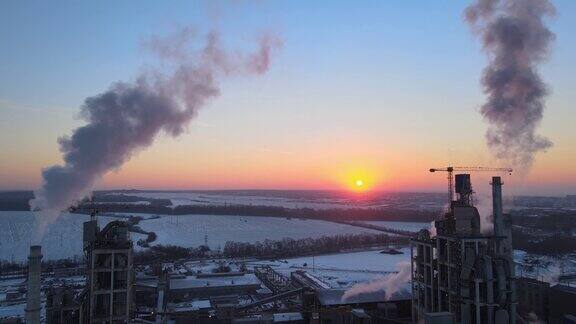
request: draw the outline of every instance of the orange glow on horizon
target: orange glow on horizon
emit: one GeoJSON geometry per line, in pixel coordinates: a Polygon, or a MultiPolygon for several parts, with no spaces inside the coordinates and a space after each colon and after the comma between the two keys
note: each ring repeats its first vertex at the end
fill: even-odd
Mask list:
{"type": "Polygon", "coordinates": [[[381,181],[380,177],[376,171],[378,169],[367,167],[365,165],[361,167],[347,167],[342,168],[338,177],[340,183],[342,183],[345,190],[359,193],[363,193],[374,190],[378,186],[381,181]]]}

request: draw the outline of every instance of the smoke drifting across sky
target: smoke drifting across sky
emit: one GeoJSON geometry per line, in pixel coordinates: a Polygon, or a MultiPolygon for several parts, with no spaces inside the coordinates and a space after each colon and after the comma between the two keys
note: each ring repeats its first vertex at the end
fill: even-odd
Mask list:
{"type": "Polygon", "coordinates": [[[107,91],[86,99],[81,109],[81,117],[88,123],[74,130],[71,136],[65,136],[58,139],[65,165],[55,165],[42,170],[43,184],[35,193],[35,197],[30,203],[32,208],[43,212],[41,228],[55,219],[59,213],[87,195],[93,187],[106,173],[118,169],[135,154],[151,145],[160,132],[174,137],[183,133],[200,108],[220,94],[219,80],[225,76],[262,74],[268,70],[271,51],[280,44],[274,37],[261,37],[256,51],[249,54],[226,51],[221,44],[218,33],[214,31],[200,36],[193,28],[184,27],[167,36],[150,38],[143,45],[160,59],[162,68],[140,74],[134,82],[119,82],[112,84],[107,91]]]}
{"type": "Polygon", "coordinates": [[[537,65],[546,59],[555,36],[544,24],[544,17],[555,15],[555,7],[547,0],[478,0],[465,10],[465,17],[475,34],[481,39],[483,47],[488,56],[489,64],[484,70],[482,80],[487,101],[481,108],[482,115],[489,124],[486,137],[489,146],[498,158],[505,159],[523,169],[529,168],[533,162],[535,153],[545,150],[552,146],[552,142],[536,133],[542,119],[545,105],[544,100],[548,90],[537,72],[537,65]]]}

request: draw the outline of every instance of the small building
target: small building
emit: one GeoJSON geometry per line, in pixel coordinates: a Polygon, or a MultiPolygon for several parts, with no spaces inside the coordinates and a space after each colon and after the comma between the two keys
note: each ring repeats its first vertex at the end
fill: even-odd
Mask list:
{"type": "Polygon", "coordinates": [[[344,297],[346,289],[322,289],[315,292],[316,298],[315,302],[319,316],[319,323],[377,323],[389,320],[399,320],[410,321],[411,315],[411,297],[409,285],[405,285],[403,289],[391,296],[387,296],[385,291],[381,291],[344,297]]]}
{"type": "Polygon", "coordinates": [[[9,303],[12,302],[22,301],[24,298],[24,296],[20,291],[16,290],[9,290],[8,292],[7,290],[5,297],[5,301],[9,303]]]}
{"type": "Polygon", "coordinates": [[[576,317],[576,287],[558,284],[549,288],[549,315],[548,319],[550,324],[563,323],[571,323],[569,320],[570,316],[576,317]]]}
{"type": "Polygon", "coordinates": [[[518,305],[518,311],[520,316],[527,318],[534,315],[541,319],[547,319],[549,315],[548,308],[549,310],[549,294],[550,284],[546,282],[530,278],[521,277],[517,279],[518,305]]]}
{"type": "Polygon", "coordinates": [[[274,323],[293,324],[297,324],[304,323],[304,319],[301,313],[296,312],[292,312],[290,313],[281,313],[273,314],[272,321],[274,323]]]}
{"type": "Polygon", "coordinates": [[[437,312],[433,313],[425,313],[424,316],[424,323],[427,324],[453,324],[454,322],[454,314],[453,314],[449,312],[437,312]]]}
{"type": "Polygon", "coordinates": [[[50,288],[46,295],[46,307],[45,305],[46,316],[45,320],[47,324],[68,323],[78,323],[80,316],[80,304],[76,296],[76,290],[70,287],[64,286],[62,287],[50,288]]]}

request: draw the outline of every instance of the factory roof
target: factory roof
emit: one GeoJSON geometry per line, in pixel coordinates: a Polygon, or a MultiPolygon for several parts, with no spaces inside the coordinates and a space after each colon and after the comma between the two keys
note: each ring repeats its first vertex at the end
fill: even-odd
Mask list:
{"type": "Polygon", "coordinates": [[[187,289],[205,287],[214,287],[233,286],[256,285],[260,285],[260,281],[255,275],[251,274],[247,274],[243,276],[219,277],[200,278],[192,277],[187,277],[180,279],[170,279],[170,289],[174,290],[183,289],[187,289]]]}
{"type": "MultiPolygon", "coordinates": [[[[226,276],[202,278],[198,278],[195,276],[186,276],[170,279],[170,290],[180,290],[200,288],[215,287],[237,286],[256,285],[260,285],[261,283],[259,279],[253,274],[246,274],[242,276],[232,275],[234,276],[226,276]]],[[[137,285],[147,287],[155,288],[158,283],[157,279],[145,279],[143,280],[138,280],[137,285]]]]}
{"type": "Polygon", "coordinates": [[[324,306],[332,306],[350,304],[356,304],[373,303],[391,301],[396,301],[410,299],[411,295],[409,291],[405,289],[395,293],[388,299],[386,299],[386,293],[382,290],[374,292],[358,294],[356,295],[350,296],[343,300],[343,296],[346,291],[345,289],[325,289],[317,291],[317,297],[320,303],[324,306]]]}

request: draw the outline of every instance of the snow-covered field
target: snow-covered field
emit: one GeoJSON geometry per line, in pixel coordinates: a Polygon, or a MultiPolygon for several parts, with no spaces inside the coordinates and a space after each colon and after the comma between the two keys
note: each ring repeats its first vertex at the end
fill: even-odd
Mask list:
{"type": "MultiPolygon", "coordinates": [[[[296,239],[311,237],[319,237],[329,235],[362,233],[369,232],[376,233],[376,231],[340,224],[317,220],[307,220],[266,217],[200,215],[164,216],[155,219],[148,215],[140,215],[149,219],[142,220],[139,225],[143,230],[156,232],[158,238],[154,244],[170,244],[190,247],[204,244],[205,235],[207,235],[209,246],[214,249],[221,247],[228,241],[251,242],[262,241],[267,239],[276,240],[288,237],[296,239]]],[[[66,258],[82,255],[82,223],[90,218],[85,215],[69,214],[65,213],[52,224],[48,228],[40,242],[34,242],[32,238],[36,236],[36,223],[39,213],[27,212],[14,212],[0,211],[0,259],[20,261],[26,260],[30,244],[40,243],[43,247],[43,254],[45,259],[53,259],[66,258]]],[[[98,216],[100,227],[117,218],[98,216]]],[[[136,240],[140,238],[141,234],[132,234],[132,238],[136,240]]]]}
{"type": "MultiPolygon", "coordinates": [[[[83,222],[88,220],[90,216],[64,213],[53,223],[49,225],[40,242],[36,241],[34,238],[38,237],[37,222],[39,213],[15,211],[0,211],[0,259],[7,260],[21,261],[26,260],[29,250],[30,244],[41,244],[44,259],[56,259],[73,257],[82,255],[82,230],[83,222]]],[[[103,226],[114,218],[100,216],[99,221],[100,226],[103,226]]]]}
{"type": "Polygon", "coordinates": [[[246,196],[221,194],[195,193],[185,192],[147,192],[134,194],[139,197],[161,199],[169,199],[174,207],[182,205],[208,205],[212,206],[241,205],[267,206],[293,208],[306,208],[321,209],[344,208],[365,208],[378,207],[378,204],[363,202],[358,202],[346,199],[296,199],[281,197],[267,197],[247,195],[246,196]]]}
{"type": "Polygon", "coordinates": [[[165,216],[155,219],[151,219],[140,222],[139,226],[146,231],[154,231],[158,236],[157,242],[163,244],[170,244],[188,247],[204,244],[204,236],[208,235],[208,245],[212,248],[224,247],[226,241],[251,242],[262,241],[266,239],[277,240],[287,237],[297,239],[312,237],[314,238],[328,235],[368,233],[379,233],[376,231],[318,220],[306,220],[269,217],[231,216],[205,215],[184,215],[182,216],[165,216]]]}
{"type": "Polygon", "coordinates": [[[404,230],[413,232],[417,232],[423,229],[427,229],[430,227],[430,223],[420,222],[409,222],[387,221],[363,221],[363,223],[366,223],[381,226],[392,229],[399,230],[404,230]]]}
{"type": "Polygon", "coordinates": [[[169,199],[174,207],[182,205],[201,205],[222,206],[226,205],[269,206],[291,208],[332,209],[339,208],[343,209],[354,208],[372,208],[395,207],[406,209],[416,209],[420,210],[427,209],[442,208],[445,200],[442,196],[430,194],[390,193],[384,193],[367,196],[346,194],[335,192],[319,192],[295,194],[294,192],[269,192],[265,194],[255,194],[248,191],[228,192],[177,192],[147,192],[121,193],[133,196],[158,199],[169,199]]]}
{"type": "MultiPolygon", "coordinates": [[[[226,241],[252,242],[263,241],[267,239],[276,240],[288,237],[296,239],[329,235],[371,232],[377,232],[372,230],[317,220],[307,220],[263,217],[197,215],[165,216],[139,215],[145,218],[139,225],[143,230],[156,232],[158,239],[152,244],[169,244],[189,247],[202,245],[207,234],[208,245],[213,249],[223,248],[226,241]]],[[[65,213],[47,228],[46,232],[40,242],[33,242],[32,237],[36,236],[37,213],[0,211],[0,260],[26,261],[30,244],[42,244],[44,259],[52,259],[82,257],[82,223],[90,218],[85,215],[71,214],[65,213]]],[[[316,270],[325,272],[326,276],[340,279],[344,276],[344,281],[354,281],[360,273],[360,280],[368,280],[380,274],[370,271],[392,271],[397,262],[408,258],[407,253],[397,256],[383,255],[373,251],[314,257],[316,270]],[[356,273],[351,277],[347,277],[352,273],[356,273]],[[356,270],[349,272],[345,269],[356,270]]],[[[553,281],[559,273],[576,271],[576,260],[571,257],[558,258],[532,255],[516,250],[515,259],[519,265],[517,272],[526,276],[538,277],[553,281]]],[[[429,227],[427,223],[392,222],[386,221],[371,221],[369,223],[396,229],[415,231],[429,227]]],[[[303,267],[304,262],[310,267],[313,263],[311,257],[292,259],[288,267],[303,267]]],[[[118,214],[114,217],[99,215],[98,220],[101,227],[113,220],[128,216],[128,214],[118,214]]],[[[284,263],[275,262],[282,270],[288,266],[284,263]]],[[[134,242],[143,235],[132,233],[134,242]]]]}

